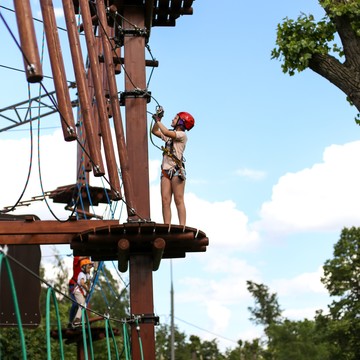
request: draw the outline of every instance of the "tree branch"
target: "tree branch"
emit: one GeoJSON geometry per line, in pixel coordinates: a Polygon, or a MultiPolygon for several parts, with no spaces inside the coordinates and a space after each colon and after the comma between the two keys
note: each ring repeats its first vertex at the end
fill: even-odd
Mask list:
{"type": "Polygon", "coordinates": [[[325,78],[345,93],[360,112],[360,69],[351,68],[347,65],[343,64],[333,56],[326,54],[314,54],[309,61],[309,68],[325,78]]]}

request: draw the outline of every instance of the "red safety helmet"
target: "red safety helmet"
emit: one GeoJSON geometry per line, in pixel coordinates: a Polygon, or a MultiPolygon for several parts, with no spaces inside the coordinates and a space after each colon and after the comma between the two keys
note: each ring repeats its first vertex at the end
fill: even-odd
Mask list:
{"type": "Polygon", "coordinates": [[[194,117],[191,114],[187,112],[179,112],[177,115],[179,116],[179,120],[183,120],[182,121],[184,125],[185,129],[189,131],[190,130],[194,127],[195,123],[194,117]]]}

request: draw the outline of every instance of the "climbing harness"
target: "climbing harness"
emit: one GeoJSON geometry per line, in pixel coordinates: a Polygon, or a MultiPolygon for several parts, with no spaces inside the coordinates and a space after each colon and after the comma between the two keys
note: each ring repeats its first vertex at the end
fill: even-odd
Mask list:
{"type": "Polygon", "coordinates": [[[173,176],[178,176],[181,181],[186,180],[185,163],[184,165],[185,161],[184,156],[181,161],[174,153],[173,141],[172,139],[168,141],[167,140],[165,147],[163,145],[161,148],[163,152],[163,155],[165,155],[169,157],[174,161],[175,165],[176,166],[172,168],[167,170],[162,169],[162,174],[166,177],[171,180],[173,176]]]}

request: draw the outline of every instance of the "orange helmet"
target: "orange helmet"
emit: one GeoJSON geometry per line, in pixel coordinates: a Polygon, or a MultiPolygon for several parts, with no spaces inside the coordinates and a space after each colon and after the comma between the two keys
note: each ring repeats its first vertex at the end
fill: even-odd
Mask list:
{"type": "Polygon", "coordinates": [[[179,117],[179,121],[181,120],[182,123],[186,130],[190,130],[194,127],[195,123],[194,117],[189,113],[187,112],[180,112],[177,114],[179,117]]]}
{"type": "Polygon", "coordinates": [[[89,265],[93,266],[93,264],[90,259],[86,258],[84,260],[83,258],[80,262],[80,266],[81,268],[86,265],[89,265]]]}

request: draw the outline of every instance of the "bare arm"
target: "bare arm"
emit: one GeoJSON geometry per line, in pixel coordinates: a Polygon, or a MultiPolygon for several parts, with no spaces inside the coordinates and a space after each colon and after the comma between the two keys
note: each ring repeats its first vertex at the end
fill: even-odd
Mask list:
{"type": "Polygon", "coordinates": [[[176,138],[176,132],[173,130],[171,130],[167,129],[165,125],[161,123],[160,119],[158,117],[157,120],[154,119],[155,122],[152,128],[152,134],[153,134],[158,137],[161,138],[161,133],[165,136],[173,139],[176,138]]]}
{"type": "Polygon", "coordinates": [[[80,282],[80,286],[87,291],[88,293],[89,289],[87,282],[83,279],[81,279],[80,282]]]}

